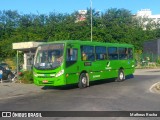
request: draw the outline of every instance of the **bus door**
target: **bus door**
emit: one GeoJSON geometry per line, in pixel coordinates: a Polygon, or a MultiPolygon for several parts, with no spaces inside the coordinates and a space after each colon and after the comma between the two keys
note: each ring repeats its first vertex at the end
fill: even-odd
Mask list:
{"type": "Polygon", "coordinates": [[[77,83],[79,79],[79,73],[78,75],[79,71],[79,67],[77,62],[78,60],[78,48],[75,47],[75,44],[74,47],[67,47],[66,52],[66,71],[65,69],[66,75],[66,83],[69,84],[77,83]]]}

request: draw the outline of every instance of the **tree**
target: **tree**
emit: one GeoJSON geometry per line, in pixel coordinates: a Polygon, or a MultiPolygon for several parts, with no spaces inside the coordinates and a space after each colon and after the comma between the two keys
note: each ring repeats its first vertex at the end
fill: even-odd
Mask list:
{"type": "MultiPolygon", "coordinates": [[[[12,43],[16,42],[39,41],[46,41],[51,42],[49,41],[66,40],[90,40],[90,29],[91,31],[90,24],[91,26],[90,17],[90,9],[87,9],[86,21],[75,22],[77,17],[78,12],[76,11],[71,14],[64,14],[52,12],[47,15],[43,14],[27,14],[21,15],[16,11],[7,10],[9,11],[0,11],[0,54],[3,58],[15,56],[16,52],[12,50],[12,43]]],[[[151,23],[146,26],[146,30],[144,30],[142,22],[145,22],[147,19],[142,20],[134,18],[130,11],[124,9],[120,9],[112,8],[114,9],[109,9],[104,12],[100,13],[99,11],[92,10],[93,16],[93,41],[107,42],[130,43],[134,45],[136,49],[141,50],[144,41],[160,37],[160,32],[159,23],[154,24],[153,20],[148,22],[151,23]]]]}

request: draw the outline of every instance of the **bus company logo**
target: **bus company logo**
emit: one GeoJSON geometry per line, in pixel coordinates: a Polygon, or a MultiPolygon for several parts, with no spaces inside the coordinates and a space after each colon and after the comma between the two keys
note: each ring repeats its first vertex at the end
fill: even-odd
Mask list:
{"type": "Polygon", "coordinates": [[[11,112],[2,112],[2,117],[11,117],[11,112]]]}
{"type": "Polygon", "coordinates": [[[110,67],[105,67],[106,71],[107,70],[113,69],[110,67]]]}

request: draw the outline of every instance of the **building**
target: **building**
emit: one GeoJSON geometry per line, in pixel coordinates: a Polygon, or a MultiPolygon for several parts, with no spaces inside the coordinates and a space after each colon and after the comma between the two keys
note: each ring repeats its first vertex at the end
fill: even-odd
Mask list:
{"type": "Polygon", "coordinates": [[[152,15],[152,11],[149,9],[143,9],[139,11],[138,11],[136,15],[137,17],[148,18],[152,19],[156,21],[160,20],[160,14],[154,15],[152,15]]]}
{"type": "MultiPolygon", "coordinates": [[[[23,62],[23,67],[22,65],[24,71],[25,70],[30,70],[32,67],[34,59],[35,52],[37,47],[45,42],[21,42],[19,43],[14,43],[12,44],[12,48],[15,50],[17,50],[17,60],[18,58],[18,54],[20,51],[23,52],[23,57],[24,61],[23,62]]],[[[18,62],[17,64],[17,69],[18,67],[18,62]]]]}
{"type": "Polygon", "coordinates": [[[134,16],[139,19],[139,21],[141,24],[144,30],[146,30],[147,26],[149,23],[153,25],[154,25],[156,26],[152,26],[152,30],[153,29],[157,28],[157,24],[160,24],[160,14],[154,15],[153,15],[151,10],[149,9],[143,9],[139,11],[138,11],[136,15],[134,16]]]}
{"type": "Polygon", "coordinates": [[[87,10],[78,10],[78,12],[77,17],[75,22],[77,23],[78,22],[85,21],[86,20],[87,10]]]}

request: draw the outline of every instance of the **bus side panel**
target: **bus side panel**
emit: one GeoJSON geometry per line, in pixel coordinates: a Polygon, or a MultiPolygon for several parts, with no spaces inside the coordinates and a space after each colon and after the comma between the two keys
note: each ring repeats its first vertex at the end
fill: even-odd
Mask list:
{"type": "Polygon", "coordinates": [[[110,78],[111,74],[110,75],[110,70],[107,68],[108,60],[98,60],[100,61],[96,60],[98,61],[93,62],[92,69],[93,73],[91,74],[90,75],[90,79],[93,80],[99,80],[103,79],[110,78]]]}
{"type": "Polygon", "coordinates": [[[130,75],[134,73],[134,68],[128,68],[130,69],[125,69],[125,73],[126,77],[128,75],[130,75]]]}
{"type": "Polygon", "coordinates": [[[78,83],[79,79],[79,74],[77,73],[70,73],[66,74],[66,84],[71,84],[78,83]]]}
{"type": "Polygon", "coordinates": [[[135,65],[134,60],[126,60],[124,61],[126,65],[124,68],[125,72],[125,75],[129,75],[133,74],[135,69],[135,65]]]}
{"type": "Polygon", "coordinates": [[[118,73],[119,69],[123,69],[124,70],[124,74],[127,75],[133,74],[134,72],[134,61],[132,60],[112,60],[111,63],[113,74],[112,72],[113,76],[111,77],[118,77],[118,73]]]}
{"type": "Polygon", "coordinates": [[[106,68],[108,69],[107,75],[109,76],[106,78],[113,78],[118,77],[118,73],[119,65],[120,64],[118,60],[111,60],[110,59],[109,64],[106,68]]]}

